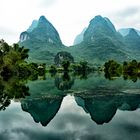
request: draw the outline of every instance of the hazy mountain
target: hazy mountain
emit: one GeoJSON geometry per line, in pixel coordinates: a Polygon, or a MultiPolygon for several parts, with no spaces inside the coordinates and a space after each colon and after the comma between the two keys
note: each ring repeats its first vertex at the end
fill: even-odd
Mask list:
{"type": "Polygon", "coordinates": [[[111,37],[111,38],[116,36],[116,30],[114,26],[109,20],[110,19],[104,18],[103,17],[99,15],[100,16],[95,16],[90,22],[88,27],[84,34],[84,42],[90,43],[94,41],[97,37],[100,38],[98,37],[102,38],[107,37],[105,36],[111,37]]]}
{"type": "Polygon", "coordinates": [[[118,32],[123,36],[125,36],[129,34],[130,30],[134,29],[140,37],[140,31],[133,28],[121,28],[123,29],[119,29],[118,32]]]}
{"type": "Polygon", "coordinates": [[[53,25],[43,16],[42,16],[38,19],[40,20],[34,20],[28,29],[20,34],[20,39],[19,44],[25,46],[25,47],[30,49],[29,58],[30,60],[40,62],[47,62],[52,63],[53,61],[53,59],[56,53],[57,52],[63,48],[64,46],[57,31],[53,25]]]}
{"type": "Polygon", "coordinates": [[[27,32],[32,32],[34,28],[35,29],[36,28],[38,24],[38,20],[33,20],[32,24],[30,26],[27,30],[27,32]]]}
{"type": "Polygon", "coordinates": [[[125,41],[129,47],[130,46],[133,50],[135,49],[140,51],[140,37],[135,29],[134,30],[133,28],[129,30],[129,33],[125,36],[124,37],[125,41]]]}
{"type": "Polygon", "coordinates": [[[76,37],[73,44],[76,45],[82,42],[83,41],[83,37],[85,32],[87,28],[84,28],[82,32],[78,35],[76,37]]]}
{"type": "Polygon", "coordinates": [[[61,47],[62,45],[62,44],[61,40],[57,31],[51,23],[43,16],[41,16],[38,21],[36,20],[33,21],[31,25],[28,29],[27,31],[21,33],[20,38],[20,43],[24,43],[28,42],[31,43],[30,46],[32,45],[32,42],[36,43],[35,46],[30,47],[30,49],[36,48],[37,45],[41,45],[45,43],[47,45],[57,47],[61,47]]]}
{"type": "Polygon", "coordinates": [[[94,16],[96,17],[91,20],[88,28],[84,28],[82,32],[78,35],[76,37],[74,41],[74,45],[81,43],[83,40],[83,38],[87,38],[88,40],[92,39],[91,40],[95,37],[93,36],[96,35],[96,31],[95,31],[99,25],[100,27],[100,31],[103,27],[106,31],[108,27],[109,29],[107,32],[111,31],[110,30],[110,28],[113,32],[116,32],[114,25],[111,23],[109,19],[105,17],[104,19],[102,16],[98,15],[99,16],[94,16]],[[106,25],[106,29],[104,28],[106,25]]]}
{"type": "Polygon", "coordinates": [[[51,23],[43,16],[40,17],[38,21],[33,21],[32,25],[29,27],[27,31],[21,33],[20,38],[20,44],[30,49],[30,59],[34,61],[41,62],[49,63],[49,64],[53,63],[54,58],[57,53],[61,51],[69,51],[74,58],[76,62],[84,59],[88,61],[93,64],[97,63],[101,63],[101,64],[110,59],[114,59],[118,61],[122,62],[125,60],[136,59],[140,58],[139,55],[139,48],[140,38],[138,34],[140,34],[137,30],[131,28],[127,29],[122,29],[117,32],[113,24],[108,18],[97,15],[99,16],[95,16],[89,23],[89,26],[82,31],[76,38],[73,44],[77,44],[70,47],[64,47],[57,31],[51,23]]]}
{"type": "Polygon", "coordinates": [[[124,41],[126,45],[125,47],[130,50],[131,50],[131,53],[133,57],[134,55],[135,59],[139,59],[140,57],[139,58],[140,48],[140,31],[137,30],[133,28],[123,28],[125,29],[120,29],[119,32],[123,37],[124,39],[124,41]]]}
{"type": "Polygon", "coordinates": [[[116,30],[114,26],[108,18],[105,18],[101,16],[95,16],[90,22],[88,27],[84,33],[83,37],[83,41],[81,43],[70,48],[71,52],[76,56],[78,55],[78,59],[79,58],[85,59],[92,63],[99,62],[97,63],[101,62],[101,63],[108,60],[109,59],[114,59],[120,61],[127,60],[131,58],[129,54],[129,49],[126,49],[124,39],[116,30]]]}

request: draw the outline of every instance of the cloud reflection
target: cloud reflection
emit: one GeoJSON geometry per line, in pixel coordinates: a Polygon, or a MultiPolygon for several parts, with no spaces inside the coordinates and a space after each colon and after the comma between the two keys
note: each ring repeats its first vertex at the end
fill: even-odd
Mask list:
{"type": "Polygon", "coordinates": [[[133,112],[127,111],[117,111],[116,115],[112,120],[110,123],[102,125],[98,125],[90,119],[90,116],[84,112],[81,107],[77,106],[75,101],[73,100],[74,98],[70,96],[67,96],[63,101],[63,102],[60,109],[54,119],[45,127],[43,127],[39,124],[34,123],[34,122],[31,117],[28,113],[24,112],[20,109],[20,104],[14,103],[12,103],[8,109],[4,112],[0,112],[0,140],[13,140],[11,139],[18,140],[45,140],[99,140],[116,140],[123,139],[123,140],[127,139],[131,140],[136,139],[134,140],[139,140],[140,136],[140,125],[139,120],[140,114],[140,110],[134,111],[133,112]],[[2,118],[8,118],[4,121],[1,121],[5,119],[2,118]],[[10,121],[6,121],[6,120],[10,119],[10,121]]]}

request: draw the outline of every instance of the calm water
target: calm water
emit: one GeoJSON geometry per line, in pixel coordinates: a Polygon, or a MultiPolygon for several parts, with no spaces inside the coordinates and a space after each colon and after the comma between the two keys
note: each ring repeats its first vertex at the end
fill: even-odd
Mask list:
{"type": "MultiPolygon", "coordinates": [[[[25,96],[25,98],[19,98],[11,100],[11,104],[5,103],[7,98],[2,95],[1,94],[0,128],[0,140],[140,140],[140,79],[135,82],[131,80],[125,80],[121,77],[110,81],[104,78],[102,74],[95,73],[83,78],[78,76],[76,77],[68,75],[58,74],[53,78],[47,75],[45,80],[28,81],[28,83],[24,83],[29,90],[30,96],[25,96]]],[[[12,80],[7,82],[3,82],[5,92],[8,91],[12,94],[12,92],[18,96],[19,96],[21,91],[26,88],[20,83],[13,83],[17,80],[12,80]],[[16,89],[17,85],[23,88],[16,89]]]]}

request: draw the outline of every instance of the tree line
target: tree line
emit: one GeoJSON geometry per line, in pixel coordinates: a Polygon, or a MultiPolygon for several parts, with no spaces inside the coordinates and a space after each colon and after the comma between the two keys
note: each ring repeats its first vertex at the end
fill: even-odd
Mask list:
{"type": "Polygon", "coordinates": [[[125,61],[124,60],[123,64],[121,64],[117,62],[114,60],[110,60],[107,62],[105,62],[104,67],[105,77],[111,80],[112,79],[114,79],[116,77],[121,77],[119,76],[123,75],[124,80],[130,79],[134,82],[136,82],[139,77],[140,80],[140,62],[137,62],[137,60],[133,60],[129,62],[125,61]]]}
{"type": "Polygon", "coordinates": [[[62,73],[60,72],[66,73],[71,72],[75,74],[73,75],[78,75],[85,78],[88,74],[95,71],[96,70],[98,71],[103,70],[105,74],[105,77],[111,80],[122,75],[123,75],[124,79],[132,79],[134,82],[137,81],[137,78],[140,78],[140,62],[137,62],[137,60],[133,60],[129,62],[125,61],[122,65],[114,60],[110,60],[106,62],[105,63],[104,65],[99,68],[97,68],[94,66],[88,63],[88,61],[84,60],[83,60],[79,62],[75,62],[73,56],[69,53],[64,51],[60,52],[58,52],[54,58],[54,64],[46,66],[46,64],[38,64],[33,62],[31,63],[28,62],[29,53],[29,49],[22,47],[24,46],[19,46],[18,44],[14,44],[11,46],[7,44],[4,40],[0,40],[0,74],[5,80],[12,76],[25,77],[26,77],[33,80],[37,79],[38,76],[43,76],[47,72],[51,73],[51,75],[55,75],[58,72],[62,73]]]}

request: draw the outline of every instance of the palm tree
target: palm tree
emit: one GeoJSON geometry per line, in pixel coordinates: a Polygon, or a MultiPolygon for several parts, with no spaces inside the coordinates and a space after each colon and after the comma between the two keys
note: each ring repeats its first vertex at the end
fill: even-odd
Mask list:
{"type": "Polygon", "coordinates": [[[23,60],[25,59],[29,57],[28,56],[29,49],[24,48],[24,46],[20,47],[19,46],[18,44],[13,44],[13,49],[11,50],[17,51],[15,52],[20,53],[22,61],[23,60]]]}

